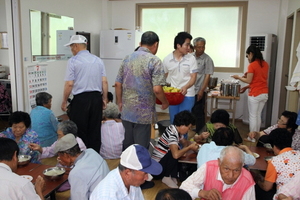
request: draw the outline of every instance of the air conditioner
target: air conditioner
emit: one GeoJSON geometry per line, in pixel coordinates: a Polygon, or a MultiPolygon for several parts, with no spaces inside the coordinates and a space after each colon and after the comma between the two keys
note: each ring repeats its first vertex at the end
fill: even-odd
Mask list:
{"type": "MultiPolygon", "coordinates": [[[[270,67],[269,70],[268,86],[269,88],[268,99],[267,103],[266,103],[262,113],[262,121],[261,128],[265,128],[271,126],[272,110],[274,92],[275,74],[276,70],[276,66],[277,46],[277,36],[273,34],[256,34],[254,35],[249,36],[249,45],[255,45],[259,47],[263,55],[263,57],[270,67]]],[[[248,124],[249,122],[249,117],[248,106],[244,106],[243,117],[243,122],[248,124]]],[[[249,96],[245,95],[245,102],[248,102],[248,97],[249,96]]]]}

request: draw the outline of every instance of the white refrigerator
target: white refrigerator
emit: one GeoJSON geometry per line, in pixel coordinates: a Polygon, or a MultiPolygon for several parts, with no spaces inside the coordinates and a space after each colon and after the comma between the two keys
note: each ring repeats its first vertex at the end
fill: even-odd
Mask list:
{"type": "Polygon", "coordinates": [[[131,54],[139,45],[141,38],[142,32],[134,30],[104,30],[100,32],[100,57],[103,61],[105,66],[108,82],[108,91],[112,92],[114,96],[114,103],[115,101],[115,90],[114,86],[116,77],[119,70],[120,65],[125,56],[131,54]]]}

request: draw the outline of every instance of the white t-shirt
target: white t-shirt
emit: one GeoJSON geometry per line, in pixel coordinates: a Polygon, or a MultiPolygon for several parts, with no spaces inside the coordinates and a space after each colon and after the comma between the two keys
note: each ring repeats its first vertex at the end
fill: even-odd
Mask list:
{"type": "MultiPolygon", "coordinates": [[[[172,87],[178,88],[180,89],[181,88],[189,82],[192,73],[196,73],[198,72],[197,65],[195,57],[191,54],[188,54],[184,55],[180,61],[177,61],[174,57],[173,52],[172,52],[164,58],[163,62],[164,68],[164,73],[168,73],[168,77],[170,81],[172,87]]],[[[194,84],[192,87],[188,88],[187,93],[185,96],[190,97],[195,96],[194,84]]]]}

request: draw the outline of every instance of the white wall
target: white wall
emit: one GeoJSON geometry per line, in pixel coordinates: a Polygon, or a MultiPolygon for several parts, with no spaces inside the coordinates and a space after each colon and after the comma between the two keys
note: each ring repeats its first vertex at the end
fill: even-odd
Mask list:
{"type": "MultiPolygon", "coordinates": [[[[286,16],[286,13],[281,14],[281,0],[249,0],[248,6],[247,29],[246,35],[248,36],[252,34],[267,33],[271,33],[277,35],[281,41],[282,40],[281,35],[278,31],[279,22],[282,17],[286,16]]],[[[131,29],[135,28],[136,3],[145,3],[158,2],[154,0],[141,0],[139,1],[116,1],[108,2],[111,3],[112,22],[108,24],[106,28],[115,28],[119,27],[131,29]]],[[[243,109],[246,105],[247,108],[247,103],[244,98],[243,94],[237,104],[237,109],[236,116],[241,119],[243,115],[243,109]]],[[[219,73],[215,72],[213,76],[219,77],[219,80],[224,79],[229,79],[232,73],[219,73]]],[[[274,103],[274,113],[278,113],[278,106],[279,102],[275,100],[274,103]]],[[[180,0],[182,1],[174,0],[166,0],[163,2],[191,2],[191,0],[180,0]]],[[[277,68],[281,68],[282,59],[277,62],[277,68]]],[[[245,47],[249,47],[249,43],[248,38],[247,38],[245,47]]],[[[245,62],[244,72],[245,70],[246,72],[248,63],[245,62]]],[[[272,121],[274,124],[277,118],[277,114],[272,121]]],[[[198,0],[197,2],[206,1],[204,0],[198,0]]],[[[277,83],[280,83],[280,80],[276,80],[277,83]]],[[[218,0],[221,2],[226,0],[218,0]]],[[[278,55],[278,57],[282,57],[282,55],[278,55]]]]}
{"type": "MultiPolygon", "coordinates": [[[[101,28],[101,8],[102,1],[96,0],[75,1],[73,0],[44,0],[38,4],[36,0],[28,0],[24,1],[20,1],[21,22],[23,63],[23,71],[24,85],[23,83],[24,91],[24,100],[25,110],[28,111],[29,107],[27,92],[27,84],[26,67],[35,64],[31,62],[31,54],[30,25],[29,10],[32,9],[72,17],[74,18],[74,30],[77,31],[91,32],[91,53],[99,56],[99,35],[101,28]]],[[[60,108],[63,93],[64,79],[65,72],[67,61],[53,61],[51,62],[47,62],[48,84],[49,89],[48,92],[53,95],[52,104],[52,109],[56,116],[63,113],[60,108]]]]}

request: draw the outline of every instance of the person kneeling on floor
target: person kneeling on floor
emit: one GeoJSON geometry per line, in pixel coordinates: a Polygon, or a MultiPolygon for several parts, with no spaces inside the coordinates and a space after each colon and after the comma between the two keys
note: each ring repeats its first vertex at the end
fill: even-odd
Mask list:
{"type": "Polygon", "coordinates": [[[188,111],[182,111],[174,116],[174,124],[168,126],[160,138],[158,142],[153,151],[152,158],[159,162],[163,168],[162,174],[153,177],[158,179],[162,178],[162,182],[168,186],[172,188],[178,188],[177,184],[178,164],[178,159],[185,154],[189,150],[197,151],[200,146],[196,143],[191,143],[182,137],[184,136],[195,122],[194,116],[188,111]],[[179,142],[184,146],[181,150],[179,146],[179,142]]]}

